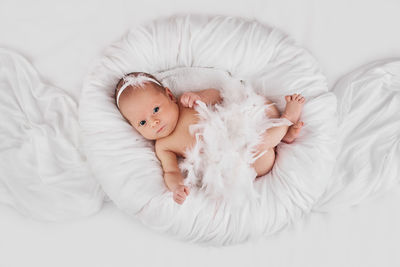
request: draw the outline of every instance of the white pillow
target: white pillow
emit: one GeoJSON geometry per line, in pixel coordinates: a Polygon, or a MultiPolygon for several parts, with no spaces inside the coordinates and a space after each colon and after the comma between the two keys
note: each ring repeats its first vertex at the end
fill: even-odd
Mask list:
{"type": "Polygon", "coordinates": [[[156,230],[170,233],[182,239],[217,244],[230,244],[244,241],[249,238],[276,232],[295,218],[310,210],[327,185],[336,155],[335,139],[336,131],[336,97],[328,91],[325,77],[321,73],[313,57],[280,32],[252,21],[228,17],[202,17],[184,16],[157,21],[129,32],[124,38],[107,49],[104,55],[87,76],[82,92],[79,115],[84,137],[84,148],[94,174],[110,198],[119,208],[141,220],[145,224],[156,230]],[[254,188],[261,197],[249,200],[239,207],[207,198],[203,192],[194,190],[182,206],[175,203],[163,180],[161,166],[155,155],[153,144],[142,137],[122,118],[114,103],[114,88],[118,80],[125,74],[134,71],[143,71],[156,75],[176,94],[186,91],[222,86],[233,77],[252,85],[258,93],[276,102],[281,111],[284,106],[284,94],[302,93],[307,99],[301,118],[305,123],[300,136],[293,144],[279,144],[275,166],[271,172],[254,183],[254,188]]]}

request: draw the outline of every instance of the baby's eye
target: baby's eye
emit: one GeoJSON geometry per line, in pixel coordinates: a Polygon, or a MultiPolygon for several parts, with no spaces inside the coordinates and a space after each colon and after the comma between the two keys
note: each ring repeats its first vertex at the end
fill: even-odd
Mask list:
{"type": "Polygon", "coordinates": [[[153,110],[155,114],[156,113],[159,111],[159,107],[155,107],[153,110]]]}
{"type": "Polygon", "coordinates": [[[138,123],[142,126],[146,124],[146,122],[147,121],[143,120],[138,123]]]}

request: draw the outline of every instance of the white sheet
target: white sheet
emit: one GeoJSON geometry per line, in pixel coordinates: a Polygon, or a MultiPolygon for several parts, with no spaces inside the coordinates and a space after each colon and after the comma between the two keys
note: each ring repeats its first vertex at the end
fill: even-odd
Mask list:
{"type": "Polygon", "coordinates": [[[332,90],[338,98],[339,128],[339,153],[334,170],[332,174],[331,184],[326,191],[315,209],[328,211],[333,209],[359,204],[362,200],[375,194],[383,194],[393,187],[399,186],[400,176],[400,60],[386,60],[376,62],[360,68],[342,78],[332,90]]]}
{"type": "MultiPolygon", "coordinates": [[[[339,77],[357,67],[377,59],[400,56],[400,35],[395,34],[400,23],[398,12],[400,5],[397,1],[344,1],[243,1],[167,1],[117,1],[103,2],[91,1],[39,2],[2,0],[0,7],[0,45],[11,48],[25,55],[47,82],[71,90],[71,96],[79,96],[80,86],[92,59],[98,55],[105,46],[123,34],[126,29],[139,23],[162,16],[187,13],[225,14],[253,17],[284,30],[315,55],[332,86],[339,77]]],[[[327,215],[314,214],[290,229],[267,240],[225,249],[202,248],[186,245],[155,234],[136,224],[110,206],[95,217],[66,224],[44,224],[30,221],[4,206],[0,206],[0,250],[2,254],[1,263],[10,266],[38,265],[45,266],[75,266],[93,264],[97,266],[108,266],[116,263],[121,266],[130,266],[135,263],[150,266],[177,266],[181,265],[200,266],[207,264],[228,264],[232,266],[240,266],[249,262],[256,266],[264,266],[268,263],[275,266],[400,266],[400,257],[396,251],[399,238],[400,211],[398,205],[400,199],[398,187],[393,191],[344,212],[327,215]]]]}
{"type": "Polygon", "coordinates": [[[0,137],[2,141],[0,145],[0,203],[7,203],[26,215],[41,220],[50,220],[58,221],[87,216],[97,212],[102,206],[104,194],[100,186],[93,177],[86,161],[86,156],[81,150],[81,131],[78,121],[77,103],[65,92],[61,89],[41,83],[39,75],[26,60],[19,55],[0,48],[0,137]]]}

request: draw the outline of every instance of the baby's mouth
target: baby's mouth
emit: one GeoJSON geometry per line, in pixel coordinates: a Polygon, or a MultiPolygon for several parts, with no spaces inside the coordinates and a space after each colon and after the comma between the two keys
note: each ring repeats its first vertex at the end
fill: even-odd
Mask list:
{"type": "Polygon", "coordinates": [[[157,129],[157,133],[161,132],[165,127],[165,125],[161,127],[160,127],[158,131],[157,129]]]}

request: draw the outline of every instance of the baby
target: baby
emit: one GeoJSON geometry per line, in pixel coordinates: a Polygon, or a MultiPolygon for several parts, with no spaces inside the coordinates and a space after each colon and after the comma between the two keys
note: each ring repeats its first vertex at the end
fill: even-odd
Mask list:
{"type": "MultiPolygon", "coordinates": [[[[154,76],[141,72],[134,72],[126,75],[119,80],[115,89],[115,102],[124,118],[145,138],[149,140],[155,140],[155,152],[162,165],[165,183],[169,190],[173,192],[173,199],[179,204],[183,203],[191,190],[183,184],[183,177],[178,166],[177,156],[185,157],[185,151],[194,145],[196,141],[189,131],[189,126],[198,122],[198,117],[194,107],[196,99],[210,105],[222,102],[219,91],[215,89],[207,89],[195,92],[187,92],[176,98],[168,88],[163,86],[154,76]]],[[[252,165],[258,176],[263,176],[272,169],[275,159],[275,148],[280,141],[290,143],[294,141],[303,126],[303,122],[299,121],[305,98],[299,94],[285,96],[286,104],[285,111],[281,114],[273,104],[266,113],[269,118],[285,118],[294,123],[290,126],[284,125],[267,129],[262,137],[262,143],[257,146],[257,155],[264,151],[268,151],[256,160],[252,165]]],[[[266,99],[265,104],[272,103],[266,99]]]]}

